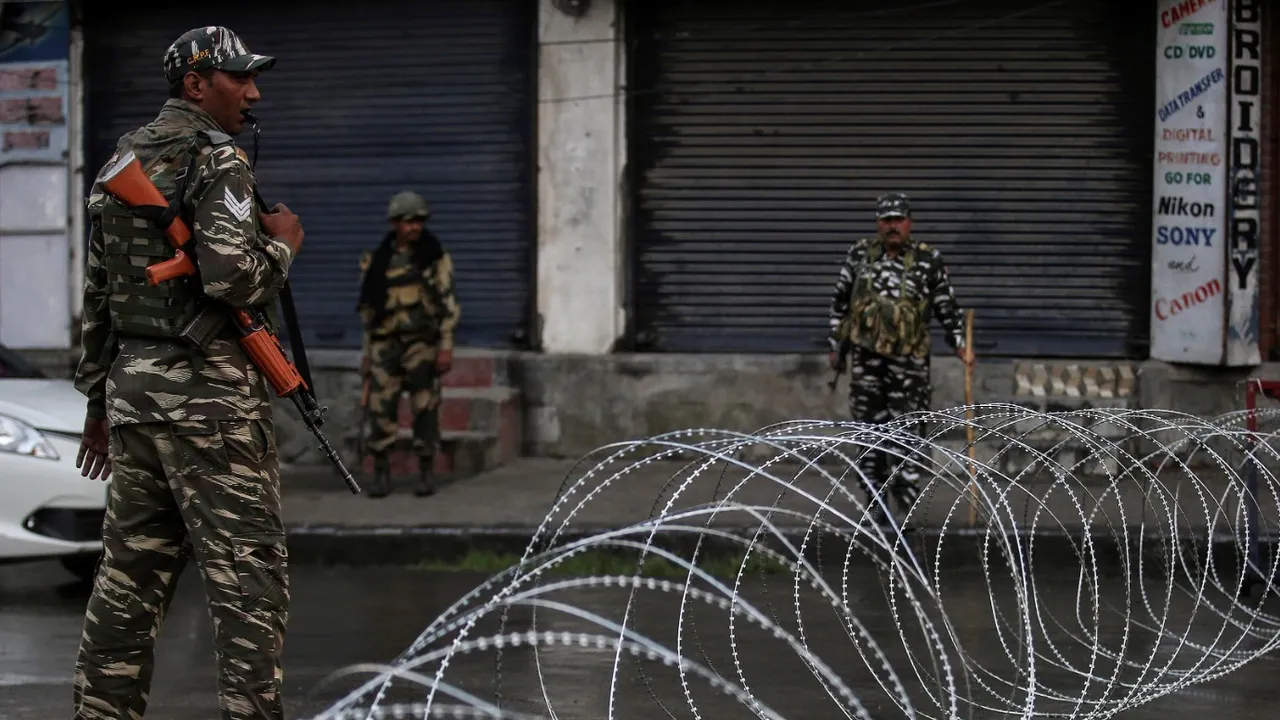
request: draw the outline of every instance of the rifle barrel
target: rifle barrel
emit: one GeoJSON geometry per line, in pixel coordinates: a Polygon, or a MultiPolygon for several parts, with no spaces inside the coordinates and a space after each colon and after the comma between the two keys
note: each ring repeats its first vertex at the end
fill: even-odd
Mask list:
{"type": "Polygon", "coordinates": [[[319,443],[319,448],[336,468],[346,484],[353,494],[361,494],[361,489],[356,480],[342,462],[339,456],[320,429],[317,420],[318,414],[308,410],[306,401],[302,396],[306,391],[292,393],[291,397],[295,404],[308,428],[319,443]]]}

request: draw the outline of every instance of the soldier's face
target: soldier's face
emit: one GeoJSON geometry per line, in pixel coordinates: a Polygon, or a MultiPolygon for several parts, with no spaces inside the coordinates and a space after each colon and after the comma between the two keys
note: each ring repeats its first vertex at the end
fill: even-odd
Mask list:
{"type": "Polygon", "coordinates": [[[412,242],[417,240],[421,236],[424,226],[424,220],[421,218],[398,219],[393,223],[398,239],[405,242],[412,242]]]}
{"type": "Polygon", "coordinates": [[[261,97],[255,82],[257,71],[245,73],[229,73],[215,69],[208,81],[193,72],[187,75],[187,91],[191,100],[211,115],[224,131],[232,135],[238,134],[244,129],[245,121],[241,113],[251,108],[261,97]]]}
{"type": "Polygon", "coordinates": [[[911,225],[911,219],[904,217],[889,217],[878,219],[877,223],[878,231],[881,237],[888,241],[901,241],[910,235],[911,225]]]}

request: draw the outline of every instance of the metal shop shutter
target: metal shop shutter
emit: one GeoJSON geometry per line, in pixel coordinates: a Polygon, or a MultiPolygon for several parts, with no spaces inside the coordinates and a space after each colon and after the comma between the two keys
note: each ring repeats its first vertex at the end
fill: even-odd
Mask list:
{"type": "MultiPolygon", "coordinates": [[[[498,347],[524,344],[529,334],[535,224],[531,164],[534,6],[521,0],[462,0],[426,2],[271,2],[224,1],[213,5],[93,3],[86,11],[90,180],[111,152],[118,136],[152,119],[167,97],[160,60],[167,45],[185,30],[205,24],[224,24],[240,34],[253,51],[279,56],[278,66],[261,77],[259,182],[267,203],[283,202],[301,216],[307,236],[291,277],[308,347],[357,348],[361,341],[360,322],[353,309],[358,293],[358,258],[363,249],[374,247],[388,228],[384,214],[391,195],[404,188],[415,189],[427,199],[435,215],[429,224],[455,258],[457,294],[465,313],[456,338],[459,345],[498,347]]],[[[253,135],[248,127],[236,140],[251,155],[253,135]]]]}
{"type": "MultiPolygon", "coordinates": [[[[803,352],[819,350],[838,266],[852,240],[874,233],[873,200],[881,191],[906,191],[914,200],[916,236],[943,249],[961,303],[976,310],[976,350],[987,355],[1145,357],[1148,331],[1154,58],[1151,4],[1089,0],[1035,5],[1005,0],[913,4],[897,9],[880,2],[653,2],[633,3],[629,26],[634,275],[631,284],[636,349],[715,352],[803,352]]],[[[935,352],[947,352],[935,321],[935,352]]]]}

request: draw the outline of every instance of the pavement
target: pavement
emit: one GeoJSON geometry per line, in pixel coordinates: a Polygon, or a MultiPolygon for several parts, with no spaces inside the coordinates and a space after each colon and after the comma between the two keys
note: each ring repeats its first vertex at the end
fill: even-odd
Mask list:
{"type": "MultiPolygon", "coordinates": [[[[524,457],[497,469],[446,483],[432,497],[413,497],[410,478],[397,478],[390,497],[375,499],[351,493],[334,470],[323,466],[284,470],[284,499],[292,562],[359,565],[453,560],[475,550],[521,555],[537,533],[558,533],[558,543],[637,524],[663,513],[701,512],[682,521],[686,526],[705,526],[751,536],[768,516],[792,542],[802,543],[814,514],[845,535],[863,519],[860,505],[832,490],[836,484],[863,500],[852,477],[835,467],[830,478],[810,467],[776,465],[768,477],[722,461],[697,473],[687,460],[626,461],[578,460],[524,457]],[[708,510],[731,494],[737,503],[757,506],[755,511],[735,509],[708,510]],[[557,507],[557,498],[569,488],[575,489],[557,507]]],[[[926,487],[916,507],[905,520],[906,536],[933,561],[946,542],[948,562],[980,562],[998,544],[1016,536],[1023,550],[1077,564],[1084,553],[1095,553],[1094,560],[1133,558],[1140,541],[1146,555],[1171,553],[1163,542],[1176,536],[1184,549],[1212,537],[1218,561],[1236,565],[1243,518],[1237,501],[1239,488],[1208,472],[1196,478],[1163,476],[1154,484],[1132,476],[1114,482],[1100,477],[1065,483],[1046,472],[1028,475],[1015,484],[1004,478],[984,482],[983,504],[999,506],[998,514],[977,512],[971,525],[965,469],[961,468],[926,487]]],[[[1273,495],[1264,500],[1262,537],[1268,547],[1280,522],[1273,495]]],[[[696,534],[664,532],[668,543],[692,543],[696,534]]],[[[823,549],[827,560],[844,561],[842,555],[823,549]]],[[[729,544],[703,545],[710,552],[729,544]]],[[[808,550],[820,539],[809,537],[808,550]]]]}

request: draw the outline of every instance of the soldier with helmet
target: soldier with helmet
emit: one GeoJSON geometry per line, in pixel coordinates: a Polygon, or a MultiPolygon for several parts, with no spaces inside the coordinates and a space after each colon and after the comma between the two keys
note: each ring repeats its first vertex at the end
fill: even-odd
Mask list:
{"type": "Polygon", "coordinates": [[[290,601],[286,547],[270,387],[241,345],[226,308],[254,308],[268,313],[305,238],[299,219],[283,205],[260,209],[254,201],[256,181],[244,154],[232,140],[245,126],[244,112],[260,98],[255,78],[275,65],[275,58],[252,53],[229,28],[209,26],[190,30],[174,41],[162,58],[170,96],[154,120],[120,138],[105,171],[132,158],[193,232],[187,247],[199,272],[150,285],[144,269],[176,255],[162,229],[168,222],[105,193],[100,172],[87,198],[89,238],[83,293],[82,354],[74,385],[87,396],[87,414],[77,466],[91,479],[112,477],[104,523],[102,558],[87,605],[74,682],[74,717],[83,720],[144,717],[155,665],[155,639],[183,570],[193,558],[204,581],[217,660],[219,704],[223,720],[283,718],[281,657],[290,601]]]}
{"type": "MultiPolygon", "coordinates": [[[[849,408],[853,420],[868,423],[887,423],[908,413],[929,409],[931,396],[929,323],[931,315],[939,320],[945,331],[946,341],[968,366],[975,362],[971,348],[966,348],[961,312],[940,250],[913,237],[910,200],[902,193],[885,193],[876,200],[877,236],[858,240],[848,250],[832,294],[829,316],[832,367],[839,367],[841,346],[850,348],[849,408]]],[[[911,459],[914,448],[869,449],[859,460],[860,485],[868,495],[872,519],[881,524],[887,520],[882,505],[869,499],[892,478],[889,490],[905,511],[919,495],[919,459],[911,459]]],[[[919,435],[918,426],[906,430],[919,435]]]]}
{"type": "Polygon", "coordinates": [[[374,477],[368,488],[369,497],[384,497],[391,489],[389,452],[397,439],[400,392],[408,391],[413,415],[413,447],[420,467],[414,495],[426,496],[434,493],[432,466],[439,447],[439,410],[441,403],[441,377],[451,369],[455,330],[462,312],[454,293],[452,260],[437,236],[424,226],[431,213],[422,196],[406,190],[391,197],[386,217],[392,226],[377,247],[362,254],[360,261],[360,293],[357,308],[364,326],[362,373],[369,383],[369,422],[367,447],[374,460],[374,477]]]}

